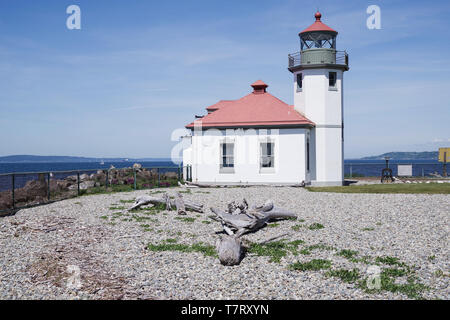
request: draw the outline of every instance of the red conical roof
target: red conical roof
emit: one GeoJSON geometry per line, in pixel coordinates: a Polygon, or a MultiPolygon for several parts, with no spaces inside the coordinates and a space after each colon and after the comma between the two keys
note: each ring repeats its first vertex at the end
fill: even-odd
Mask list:
{"type": "Polygon", "coordinates": [[[300,34],[309,32],[324,31],[332,32],[337,34],[338,32],[329,27],[323,23],[321,21],[321,14],[320,12],[316,12],[315,15],[316,21],[310,26],[304,30],[300,32],[300,34]]]}

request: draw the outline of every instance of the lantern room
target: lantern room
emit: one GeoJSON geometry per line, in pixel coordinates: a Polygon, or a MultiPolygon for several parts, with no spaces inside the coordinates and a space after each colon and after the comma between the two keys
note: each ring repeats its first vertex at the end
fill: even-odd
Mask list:
{"type": "Polygon", "coordinates": [[[348,57],[346,51],[336,51],[336,39],[338,32],[328,26],[321,21],[322,14],[319,11],[314,14],[315,22],[307,28],[299,33],[300,41],[300,52],[294,53],[289,55],[289,70],[292,72],[300,68],[315,67],[319,65],[344,65],[345,69],[348,70],[348,57]]]}
{"type": "Polygon", "coordinates": [[[321,12],[316,12],[315,16],[316,20],[311,26],[299,33],[301,44],[301,51],[317,48],[336,49],[336,37],[338,33],[334,30],[321,22],[321,12]]]}

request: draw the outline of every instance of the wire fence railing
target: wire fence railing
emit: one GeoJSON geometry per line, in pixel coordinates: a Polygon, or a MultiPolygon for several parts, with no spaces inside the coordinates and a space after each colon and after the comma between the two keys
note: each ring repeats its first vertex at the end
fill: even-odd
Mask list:
{"type": "MultiPolygon", "coordinates": [[[[431,177],[435,178],[440,176],[444,176],[444,172],[442,163],[406,163],[389,163],[389,167],[392,171],[394,176],[399,176],[399,166],[411,166],[410,174],[404,176],[408,177],[431,177]]],[[[344,163],[344,173],[345,177],[349,178],[362,177],[380,177],[382,169],[386,167],[386,163],[366,163],[362,162],[360,163],[354,162],[356,163],[344,163]]]]}
{"type": "Polygon", "coordinates": [[[153,167],[98,169],[44,172],[33,172],[0,174],[0,214],[6,214],[24,208],[40,205],[84,195],[92,194],[138,190],[165,187],[177,186],[178,182],[191,181],[192,171],[190,166],[178,167],[153,167]]]}

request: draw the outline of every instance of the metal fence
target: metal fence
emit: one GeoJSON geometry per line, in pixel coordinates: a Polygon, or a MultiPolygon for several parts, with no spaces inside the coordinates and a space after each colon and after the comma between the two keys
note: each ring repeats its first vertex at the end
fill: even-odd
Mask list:
{"type": "MultiPolygon", "coordinates": [[[[348,66],[349,62],[348,55],[346,51],[340,51],[334,50],[332,54],[332,61],[327,62],[319,59],[324,58],[319,55],[315,55],[319,60],[314,61],[310,62],[307,62],[302,59],[302,53],[307,55],[309,53],[314,51],[303,51],[293,53],[288,55],[288,67],[291,68],[307,64],[318,64],[329,63],[348,66]]],[[[308,57],[313,57],[312,55],[308,57]]]]}
{"type": "Polygon", "coordinates": [[[153,167],[109,169],[93,169],[66,171],[15,173],[0,174],[0,214],[4,215],[20,209],[84,195],[102,193],[138,190],[165,187],[177,186],[178,182],[191,181],[192,171],[190,166],[180,167],[153,167]]]}
{"type": "MultiPolygon", "coordinates": [[[[356,177],[380,177],[382,169],[386,167],[386,163],[344,163],[344,173],[345,177],[349,178],[356,177]]],[[[438,163],[408,163],[389,163],[389,166],[392,170],[394,176],[398,176],[398,165],[412,165],[412,173],[411,177],[436,177],[436,173],[438,175],[444,176],[442,164],[438,163]]]]}

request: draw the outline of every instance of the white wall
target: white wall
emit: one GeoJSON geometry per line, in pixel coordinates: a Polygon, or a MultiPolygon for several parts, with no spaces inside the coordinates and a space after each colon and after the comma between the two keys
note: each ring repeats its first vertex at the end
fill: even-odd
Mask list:
{"type": "Polygon", "coordinates": [[[312,158],[311,179],[313,185],[338,185],[342,184],[343,178],[343,139],[342,135],[343,115],[343,70],[323,68],[321,69],[307,69],[294,73],[294,108],[316,124],[316,128],[311,131],[311,141],[314,141],[314,146],[312,152],[312,158]],[[337,72],[337,78],[335,90],[330,89],[328,77],[329,72],[337,72]],[[301,91],[297,90],[297,73],[302,73],[303,80],[301,91]]]}
{"type": "Polygon", "coordinates": [[[203,183],[257,184],[262,183],[297,184],[307,179],[306,166],[306,133],[309,129],[296,128],[294,129],[251,129],[247,130],[241,129],[230,129],[225,132],[217,130],[194,131],[192,138],[192,149],[183,153],[183,162],[192,164],[192,177],[194,182],[203,183]],[[225,140],[235,143],[234,156],[234,173],[220,173],[220,144],[225,140]],[[260,143],[268,138],[275,143],[274,148],[275,162],[274,169],[264,173],[260,168],[260,143]]]}
{"type": "Polygon", "coordinates": [[[305,69],[294,73],[294,108],[318,125],[328,124],[341,125],[342,118],[343,78],[343,74],[342,70],[334,69],[305,69]],[[336,90],[329,90],[328,72],[337,72],[337,77],[336,90]],[[302,90],[297,92],[297,73],[302,73],[303,77],[302,90]]]}
{"type": "Polygon", "coordinates": [[[187,166],[192,165],[192,137],[188,136],[184,136],[183,138],[182,136],[184,146],[190,146],[188,147],[183,149],[182,153],[183,161],[183,179],[187,180],[187,166]]]}

